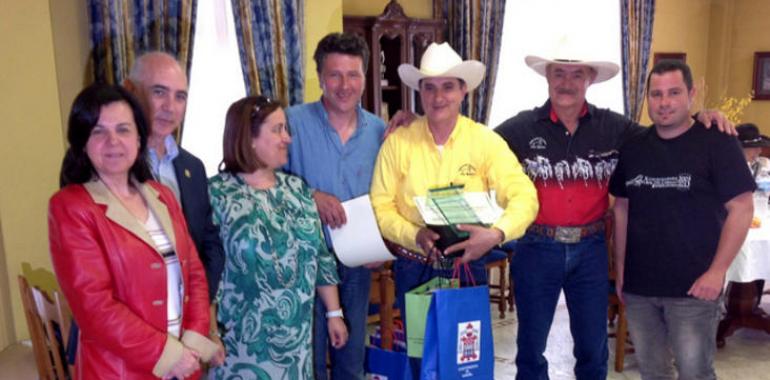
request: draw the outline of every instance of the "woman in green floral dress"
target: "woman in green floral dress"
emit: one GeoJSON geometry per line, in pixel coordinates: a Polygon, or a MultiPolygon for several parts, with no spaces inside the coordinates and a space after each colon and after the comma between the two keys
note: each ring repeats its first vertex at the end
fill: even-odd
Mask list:
{"type": "Polygon", "coordinates": [[[241,99],[231,106],[227,113],[223,145],[224,167],[221,173],[210,180],[210,196],[214,211],[213,219],[219,226],[226,254],[226,263],[218,296],[217,320],[226,352],[225,364],[213,370],[213,379],[313,379],[313,370],[311,341],[314,297],[317,290],[331,315],[328,319],[330,339],[339,348],[347,341],[347,331],[341,315],[336,284],[338,280],[335,260],[326,248],[321,232],[318,214],[309,189],[299,178],[276,171],[286,163],[288,145],[291,141],[284,113],[279,104],[261,96],[241,99]]]}

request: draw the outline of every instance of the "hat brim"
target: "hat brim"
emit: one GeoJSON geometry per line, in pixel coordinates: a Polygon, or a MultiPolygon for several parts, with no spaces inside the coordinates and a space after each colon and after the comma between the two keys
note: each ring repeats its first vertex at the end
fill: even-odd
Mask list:
{"type": "Polygon", "coordinates": [[[767,136],[761,135],[759,139],[755,139],[750,141],[745,142],[741,141],[741,144],[743,148],[757,148],[770,147],[770,140],[767,136]]]}
{"type": "Polygon", "coordinates": [[[599,83],[610,79],[618,73],[620,68],[617,64],[607,61],[578,61],[556,60],[547,59],[542,57],[529,55],[529,56],[525,57],[525,62],[529,67],[542,76],[546,76],[546,70],[548,65],[555,64],[573,66],[589,66],[596,72],[596,76],[592,83],[599,83]]]}
{"type": "Polygon", "coordinates": [[[461,79],[465,82],[467,90],[470,91],[476,88],[483,81],[486,69],[484,64],[475,60],[467,60],[443,72],[425,72],[421,71],[411,64],[401,64],[398,68],[398,73],[402,83],[413,89],[419,91],[419,81],[425,78],[438,77],[453,77],[461,79]]]}

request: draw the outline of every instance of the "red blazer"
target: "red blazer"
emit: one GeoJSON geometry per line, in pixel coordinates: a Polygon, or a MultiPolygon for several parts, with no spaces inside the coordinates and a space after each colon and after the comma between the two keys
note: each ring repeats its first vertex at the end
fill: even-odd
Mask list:
{"type": "Polygon", "coordinates": [[[81,185],[69,185],[55,194],[49,202],[49,239],[53,265],[61,288],[69,303],[80,330],[78,354],[76,362],[76,379],[155,379],[166,374],[181,357],[183,345],[199,352],[204,360],[208,360],[217,348],[207,337],[210,327],[208,291],[205,273],[187,229],[182,212],[171,191],[157,182],[135,183],[150,208],[155,214],[174,246],[180,262],[184,287],[182,335],[180,340],[167,333],[167,285],[165,263],[145,229],[109,191],[101,181],[94,181],[81,185]]]}

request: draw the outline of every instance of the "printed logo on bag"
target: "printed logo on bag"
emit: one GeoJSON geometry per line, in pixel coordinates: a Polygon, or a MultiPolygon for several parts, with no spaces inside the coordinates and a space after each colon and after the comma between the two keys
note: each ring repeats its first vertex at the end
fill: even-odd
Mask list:
{"type": "Polygon", "coordinates": [[[367,380],[388,380],[388,378],[387,376],[378,374],[370,373],[371,374],[367,374],[367,380]]]}
{"type": "Polygon", "coordinates": [[[458,323],[457,354],[457,365],[480,361],[481,353],[480,346],[481,332],[481,321],[479,320],[458,323]]]}

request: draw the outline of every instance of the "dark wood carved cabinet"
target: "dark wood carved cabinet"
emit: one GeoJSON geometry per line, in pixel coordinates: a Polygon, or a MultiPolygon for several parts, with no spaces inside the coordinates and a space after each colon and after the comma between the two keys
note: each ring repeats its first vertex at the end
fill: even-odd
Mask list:
{"type": "Polygon", "coordinates": [[[411,63],[419,67],[420,58],[430,42],[443,42],[444,21],[433,19],[417,19],[406,16],[402,8],[395,0],[390,0],[381,16],[347,16],[343,18],[343,27],[345,32],[356,34],[362,37],[369,45],[371,56],[368,66],[366,88],[363,99],[364,108],[387,120],[397,111],[401,109],[422,113],[419,103],[416,99],[416,93],[401,83],[396,70],[401,63],[411,63]]]}

